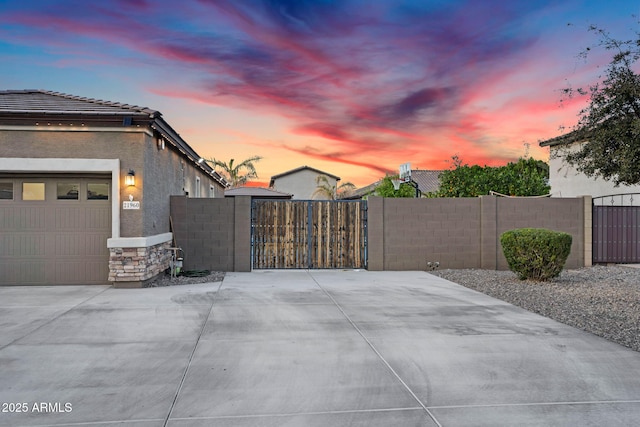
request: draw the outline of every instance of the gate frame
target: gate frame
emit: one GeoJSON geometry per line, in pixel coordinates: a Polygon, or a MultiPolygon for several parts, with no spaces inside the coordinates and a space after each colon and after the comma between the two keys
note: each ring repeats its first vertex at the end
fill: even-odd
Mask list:
{"type": "MultiPolygon", "coordinates": [[[[622,208],[627,207],[634,207],[640,209],[640,204],[634,206],[634,200],[640,200],[640,193],[636,192],[630,193],[619,193],[600,196],[592,197],[592,242],[593,264],[597,264],[614,263],[619,264],[640,262],[640,250],[636,253],[637,260],[613,260],[606,257],[601,257],[599,256],[602,251],[598,249],[597,245],[600,241],[596,232],[596,217],[597,219],[596,210],[597,207],[616,207],[622,208]],[[604,203],[597,204],[597,200],[603,202],[607,199],[611,199],[609,206],[604,203]],[[616,204],[616,198],[620,197],[619,204],[616,204]],[[598,255],[600,259],[595,259],[598,255]],[[628,200],[628,204],[624,203],[628,200]]],[[[640,236],[638,236],[638,241],[640,241],[640,236]]],[[[627,255],[623,253],[623,258],[627,255]]],[[[606,241],[611,240],[607,238],[606,241]]]]}
{"type": "Polygon", "coordinates": [[[328,269],[326,270],[345,268],[361,268],[368,269],[368,207],[367,200],[349,200],[345,199],[331,200],[295,199],[282,199],[262,198],[256,197],[251,199],[250,226],[250,260],[251,270],[258,269],[263,271],[263,268],[254,268],[255,247],[254,228],[256,202],[264,201],[281,203],[302,202],[307,204],[307,237],[307,251],[308,255],[307,266],[298,268],[293,268],[281,267],[275,269],[328,269]],[[320,203],[320,202],[343,203],[357,203],[361,205],[362,218],[363,224],[362,236],[363,242],[363,267],[313,267],[311,259],[312,247],[313,243],[311,237],[311,232],[313,203],[320,203]]]}

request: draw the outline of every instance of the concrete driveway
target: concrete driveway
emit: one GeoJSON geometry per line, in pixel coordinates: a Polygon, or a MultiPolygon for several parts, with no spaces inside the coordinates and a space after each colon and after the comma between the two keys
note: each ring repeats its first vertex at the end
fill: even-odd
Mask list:
{"type": "Polygon", "coordinates": [[[502,426],[631,426],[640,420],[640,354],[607,341],[422,272],[310,271],[266,271],[249,273],[229,273],[221,283],[145,289],[116,289],[108,287],[0,287],[0,426],[124,425],[128,427],[183,426],[502,426]]]}

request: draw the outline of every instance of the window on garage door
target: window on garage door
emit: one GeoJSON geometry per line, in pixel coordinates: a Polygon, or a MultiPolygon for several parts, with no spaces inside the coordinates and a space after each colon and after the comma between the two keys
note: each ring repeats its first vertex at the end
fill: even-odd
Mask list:
{"type": "Polygon", "coordinates": [[[0,200],[13,200],[13,182],[11,181],[0,181],[0,200]]]}
{"type": "Polygon", "coordinates": [[[71,182],[57,182],[57,200],[79,200],[79,196],[80,184],[71,182]]]}
{"type": "Polygon", "coordinates": [[[22,187],[22,200],[27,201],[41,201],[45,200],[45,182],[23,182],[22,187]]]}
{"type": "Polygon", "coordinates": [[[105,183],[89,182],[87,185],[87,200],[109,200],[109,184],[105,183]]]}

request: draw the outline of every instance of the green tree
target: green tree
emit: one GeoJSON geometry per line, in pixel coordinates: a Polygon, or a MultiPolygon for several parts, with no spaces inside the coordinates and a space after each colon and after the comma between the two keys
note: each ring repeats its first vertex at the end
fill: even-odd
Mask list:
{"type": "Polygon", "coordinates": [[[389,175],[384,177],[382,181],[376,188],[374,194],[381,197],[400,198],[402,197],[411,198],[415,197],[415,189],[411,185],[405,184],[401,184],[399,189],[395,190],[392,180],[394,179],[398,179],[400,175],[396,175],[390,176],[389,175]]]}
{"type": "Polygon", "coordinates": [[[487,195],[492,191],[511,196],[538,196],[548,194],[550,188],[548,184],[549,171],[548,166],[545,162],[531,158],[526,159],[520,158],[517,162],[498,167],[480,166],[463,164],[459,157],[453,156],[453,168],[442,172],[440,176],[440,187],[437,192],[429,194],[430,197],[476,197],[482,195],[487,195]]]}
{"type": "Polygon", "coordinates": [[[245,184],[250,180],[258,177],[254,163],[259,161],[263,158],[259,156],[253,156],[239,163],[235,164],[235,159],[231,159],[228,163],[224,161],[213,159],[205,160],[211,164],[213,168],[218,167],[222,169],[224,177],[229,183],[231,187],[237,187],[245,184]],[[243,170],[246,172],[243,174],[243,170]]]}
{"type": "MultiPolygon", "coordinates": [[[[613,57],[598,81],[587,88],[564,89],[564,93],[569,97],[576,95],[589,96],[589,104],[579,112],[579,120],[570,139],[581,142],[578,151],[567,149],[561,156],[579,171],[590,177],[597,176],[613,181],[615,185],[632,185],[640,183],[640,115],[640,77],[631,67],[640,59],[640,33],[636,30],[633,38],[628,40],[615,39],[606,31],[596,26],[591,26],[589,30],[597,34],[599,40],[595,47],[612,52],[613,57]]],[[[585,58],[591,53],[592,48],[587,48],[580,54],[585,58]]]]}
{"type": "Polygon", "coordinates": [[[350,182],[343,183],[338,186],[332,185],[331,184],[327,176],[323,175],[318,175],[316,178],[317,187],[312,196],[321,196],[326,199],[333,200],[340,199],[345,197],[352,192],[356,188],[355,185],[350,182]]]}

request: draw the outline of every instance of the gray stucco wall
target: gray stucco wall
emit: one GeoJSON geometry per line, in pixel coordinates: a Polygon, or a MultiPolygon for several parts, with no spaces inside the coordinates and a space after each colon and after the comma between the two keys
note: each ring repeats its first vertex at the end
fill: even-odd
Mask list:
{"type": "MultiPolygon", "coordinates": [[[[323,175],[307,168],[299,171],[286,175],[280,177],[274,180],[273,188],[275,190],[293,195],[292,199],[303,200],[315,199],[317,200],[328,199],[319,194],[314,196],[314,193],[318,187],[316,180],[318,176],[323,175]]],[[[330,186],[331,187],[335,187],[337,182],[335,179],[326,175],[330,186]]]]}
{"type": "Polygon", "coordinates": [[[193,196],[196,176],[200,177],[202,197],[209,197],[209,185],[215,186],[216,197],[223,197],[223,188],[208,175],[199,169],[190,161],[183,157],[167,143],[164,149],[159,149],[155,138],[142,129],[115,131],[85,129],[74,131],[43,127],[43,130],[0,130],[0,157],[120,159],[120,201],[128,201],[131,194],[135,200],[141,202],[141,210],[124,210],[120,202],[120,237],[145,237],[169,232],[170,195],[183,195],[186,188],[193,196]],[[124,179],[129,170],[134,170],[136,175],[136,187],[128,187],[124,185],[124,179]]]}

